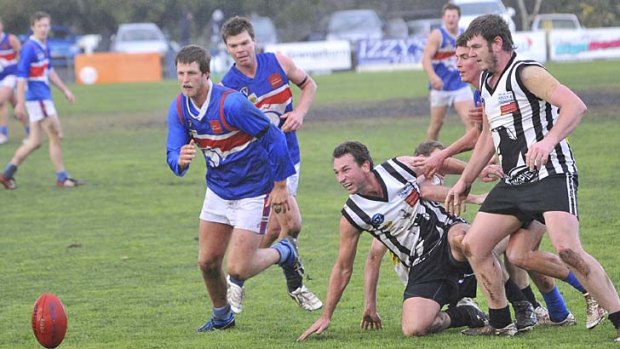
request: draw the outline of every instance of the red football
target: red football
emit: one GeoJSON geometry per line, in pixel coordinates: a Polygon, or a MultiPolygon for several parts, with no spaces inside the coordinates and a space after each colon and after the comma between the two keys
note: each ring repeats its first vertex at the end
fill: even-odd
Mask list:
{"type": "Polygon", "coordinates": [[[51,293],[44,293],[36,300],[32,316],[32,327],[35,336],[40,344],[47,348],[56,348],[63,341],[67,327],[67,318],[64,306],[58,297],[51,293]]]}

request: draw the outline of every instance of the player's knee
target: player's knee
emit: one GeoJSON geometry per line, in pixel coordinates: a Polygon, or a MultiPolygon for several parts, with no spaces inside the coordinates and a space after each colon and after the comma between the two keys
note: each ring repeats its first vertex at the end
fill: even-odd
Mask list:
{"type": "Polygon", "coordinates": [[[422,327],[417,324],[402,324],[402,332],[404,336],[409,337],[418,337],[425,336],[428,332],[427,328],[422,327]]]}
{"type": "Polygon", "coordinates": [[[207,277],[211,278],[218,277],[221,271],[222,265],[222,261],[215,258],[200,258],[198,261],[198,265],[202,273],[207,277]]]}
{"type": "Polygon", "coordinates": [[[524,269],[528,270],[528,263],[529,257],[528,259],[529,254],[525,253],[522,253],[509,248],[509,249],[506,250],[505,255],[509,262],[518,267],[524,269]]]}

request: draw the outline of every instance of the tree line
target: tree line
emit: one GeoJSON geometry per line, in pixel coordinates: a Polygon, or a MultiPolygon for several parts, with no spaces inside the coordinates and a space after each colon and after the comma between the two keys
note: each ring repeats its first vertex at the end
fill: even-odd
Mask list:
{"type": "MultiPolygon", "coordinates": [[[[388,0],[384,1],[362,0],[169,0],[0,0],[0,14],[7,32],[19,34],[26,33],[29,28],[29,17],[34,11],[41,10],[51,13],[54,23],[62,24],[69,27],[78,34],[100,34],[105,37],[115,33],[119,24],[131,22],[153,22],[159,25],[168,35],[171,40],[179,40],[181,23],[188,12],[192,12],[191,33],[193,41],[202,44],[208,44],[211,16],[216,9],[220,9],[226,18],[236,15],[248,15],[255,14],[269,17],[276,23],[282,41],[298,41],[319,30],[324,18],[335,10],[355,8],[372,8],[385,18],[396,15],[403,11],[413,12],[436,13],[438,18],[443,1],[409,0],[388,0]]],[[[575,13],[585,27],[599,27],[620,26],[620,0],[504,0],[504,5],[513,7],[517,12],[515,20],[519,28],[527,24],[531,14],[536,12],[545,13],[550,12],[575,13]]]]}

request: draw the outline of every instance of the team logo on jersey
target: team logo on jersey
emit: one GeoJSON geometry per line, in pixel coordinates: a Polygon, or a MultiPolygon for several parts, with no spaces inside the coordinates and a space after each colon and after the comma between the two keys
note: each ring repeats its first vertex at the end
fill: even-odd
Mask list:
{"type": "Polygon", "coordinates": [[[383,223],[385,218],[384,215],[383,215],[379,213],[375,213],[377,214],[373,215],[372,219],[371,219],[373,227],[377,228],[383,223]]]}
{"type": "Polygon", "coordinates": [[[504,92],[506,93],[499,94],[498,99],[500,106],[500,115],[512,114],[518,110],[518,107],[513,95],[511,92],[504,92]]]}
{"type": "Polygon", "coordinates": [[[221,134],[223,131],[222,127],[219,121],[217,120],[210,120],[209,123],[212,131],[216,134],[221,134]]]}
{"type": "Polygon", "coordinates": [[[271,86],[271,88],[275,88],[278,87],[283,84],[283,80],[280,74],[278,73],[274,73],[268,77],[268,80],[271,86]]]}
{"type": "Polygon", "coordinates": [[[414,187],[412,183],[411,182],[407,182],[404,187],[399,191],[397,195],[401,198],[405,198],[406,197],[413,191],[414,187]]]}
{"type": "Polygon", "coordinates": [[[248,97],[249,93],[249,90],[247,86],[242,87],[239,91],[245,96],[248,97]]]}

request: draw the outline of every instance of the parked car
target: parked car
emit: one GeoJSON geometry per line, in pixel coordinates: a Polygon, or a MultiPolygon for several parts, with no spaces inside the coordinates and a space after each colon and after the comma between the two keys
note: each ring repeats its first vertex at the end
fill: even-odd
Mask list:
{"type": "Polygon", "coordinates": [[[459,23],[461,27],[465,28],[478,16],[486,14],[496,14],[501,16],[507,23],[511,32],[516,31],[516,26],[512,18],[516,13],[513,7],[506,8],[501,0],[451,0],[451,3],[459,6],[461,11],[461,17],[459,23]]]}
{"type": "Polygon", "coordinates": [[[251,22],[255,32],[255,37],[257,44],[258,51],[262,51],[264,47],[269,44],[274,44],[279,42],[279,38],[277,33],[276,28],[273,22],[269,17],[257,16],[250,16],[250,22],[251,22]]]}
{"type": "Polygon", "coordinates": [[[331,14],[328,25],[327,30],[326,40],[348,40],[353,43],[361,39],[383,39],[383,23],[375,11],[368,9],[359,9],[357,10],[348,10],[336,11],[331,14]]]}
{"type": "Polygon", "coordinates": [[[416,19],[408,21],[407,25],[409,29],[409,35],[412,37],[417,37],[424,38],[428,37],[433,30],[439,28],[442,24],[442,20],[439,18],[427,18],[425,19],[416,19]]]}
{"type": "Polygon", "coordinates": [[[115,52],[130,53],[158,53],[164,58],[169,49],[169,45],[168,41],[158,26],[153,23],[128,23],[120,25],[117,32],[112,39],[111,51],[115,52]]]}
{"type": "Polygon", "coordinates": [[[576,30],[583,29],[578,18],[575,14],[565,13],[549,13],[547,14],[540,14],[534,17],[531,27],[532,31],[546,30],[559,29],[572,29],[576,30]]]}

